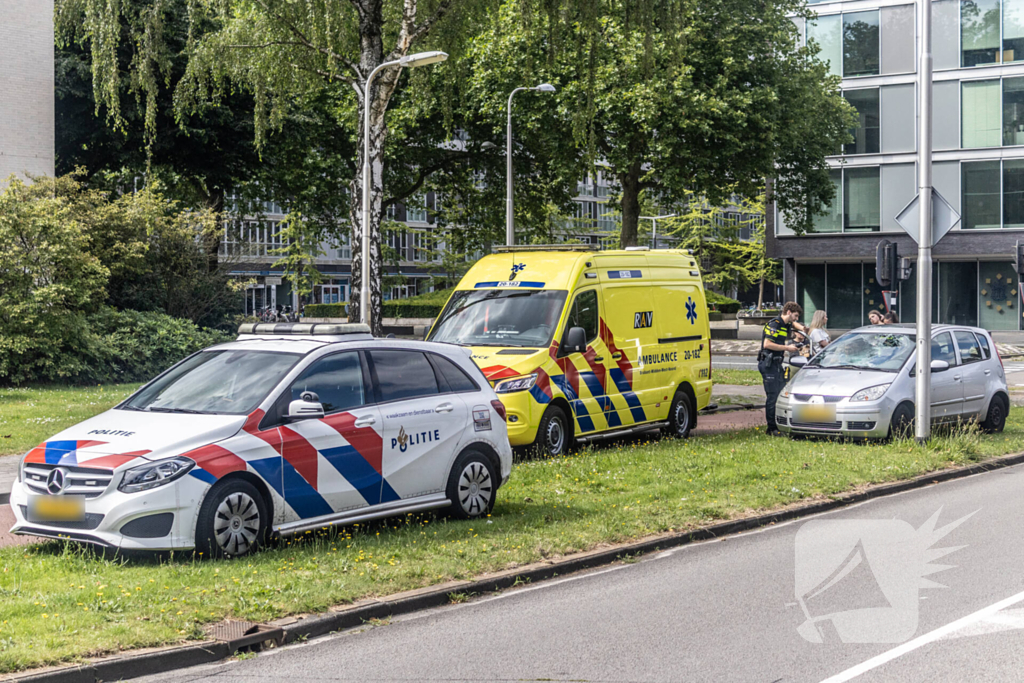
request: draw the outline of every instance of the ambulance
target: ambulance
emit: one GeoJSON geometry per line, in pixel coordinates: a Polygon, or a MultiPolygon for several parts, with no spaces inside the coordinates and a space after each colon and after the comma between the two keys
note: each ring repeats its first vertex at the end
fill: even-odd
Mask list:
{"type": "Polygon", "coordinates": [[[711,349],[707,307],[698,265],[689,251],[635,249],[601,251],[584,245],[504,247],[478,261],[459,283],[429,332],[427,340],[470,347],[474,359],[506,408],[509,443],[551,455],[563,454],[574,444],[603,436],[659,428],[678,437],[686,437],[711,397],[711,349]]]}

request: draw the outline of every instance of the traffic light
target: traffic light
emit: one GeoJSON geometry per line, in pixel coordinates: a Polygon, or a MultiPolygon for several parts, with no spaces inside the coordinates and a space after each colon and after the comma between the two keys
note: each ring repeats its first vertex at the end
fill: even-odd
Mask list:
{"type": "Polygon", "coordinates": [[[1018,240],[1016,247],[1016,259],[1017,271],[1020,278],[1024,280],[1024,244],[1021,244],[1018,240]]]}
{"type": "Polygon", "coordinates": [[[897,251],[897,245],[883,238],[878,244],[876,250],[876,280],[883,290],[894,289],[900,277],[900,260],[897,251]]]}

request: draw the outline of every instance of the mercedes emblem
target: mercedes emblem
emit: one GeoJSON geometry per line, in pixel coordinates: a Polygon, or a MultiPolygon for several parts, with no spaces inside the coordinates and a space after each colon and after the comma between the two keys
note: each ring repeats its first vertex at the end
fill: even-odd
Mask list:
{"type": "Polygon", "coordinates": [[[62,493],[69,485],[68,472],[65,468],[56,468],[50,472],[47,478],[46,487],[49,493],[55,495],[62,493]]]}

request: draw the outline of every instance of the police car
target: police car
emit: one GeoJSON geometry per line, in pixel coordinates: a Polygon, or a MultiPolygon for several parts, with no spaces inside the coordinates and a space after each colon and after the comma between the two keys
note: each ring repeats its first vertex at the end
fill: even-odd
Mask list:
{"type": "Polygon", "coordinates": [[[282,535],[443,507],[456,517],[475,518],[491,512],[498,488],[510,475],[512,458],[503,406],[465,348],[442,344],[373,338],[365,325],[244,324],[236,341],[204,349],[173,366],[116,407],[59,434],[25,454],[10,499],[16,520],[12,533],[73,540],[121,549],[195,549],[209,556],[240,556],[257,549],[273,531],[282,535]]]}

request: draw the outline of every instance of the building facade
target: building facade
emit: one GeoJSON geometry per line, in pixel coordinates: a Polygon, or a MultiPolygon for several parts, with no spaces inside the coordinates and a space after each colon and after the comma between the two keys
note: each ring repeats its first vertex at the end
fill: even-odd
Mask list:
{"type": "Polygon", "coordinates": [[[11,174],[53,175],[54,171],[54,61],[53,0],[0,0],[0,118],[0,188],[11,174]]]}
{"type": "MultiPolygon", "coordinates": [[[[933,248],[933,322],[979,325],[994,331],[1012,332],[1022,330],[1022,307],[1014,260],[1015,244],[1024,238],[1024,0],[935,0],[932,4],[934,77],[933,151],[933,186],[962,215],[962,221],[933,248]]],[[[881,290],[874,278],[875,248],[883,237],[897,243],[900,255],[916,258],[916,244],[899,226],[894,218],[916,196],[917,64],[917,21],[915,5],[902,0],[852,0],[811,3],[818,19],[795,22],[805,41],[813,39],[832,72],[841,77],[843,94],[860,115],[853,141],[829,161],[837,196],[827,214],[816,219],[813,232],[797,237],[776,209],[769,210],[768,255],[784,260],[786,297],[802,304],[806,320],[819,307],[828,310],[830,328],[845,329],[864,324],[869,310],[883,308],[881,290]]],[[[897,310],[903,323],[916,320],[916,268],[911,279],[901,284],[897,310]]]]}

